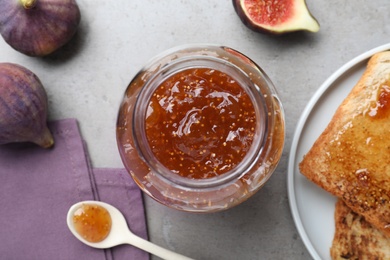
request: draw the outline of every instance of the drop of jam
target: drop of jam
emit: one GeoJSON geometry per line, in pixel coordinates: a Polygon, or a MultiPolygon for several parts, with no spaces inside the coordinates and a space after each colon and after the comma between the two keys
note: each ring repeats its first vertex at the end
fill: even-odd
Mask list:
{"type": "Polygon", "coordinates": [[[98,205],[92,204],[84,204],[74,212],[73,218],[73,222],[76,232],[87,241],[94,243],[99,242],[105,239],[108,235],[110,233],[112,221],[109,212],[104,208],[98,205]]]}
{"type": "Polygon", "coordinates": [[[370,109],[369,115],[373,118],[378,119],[387,118],[390,110],[389,108],[390,104],[390,89],[387,85],[383,85],[378,95],[377,101],[375,103],[370,109]]]}
{"type": "Polygon", "coordinates": [[[368,187],[370,183],[369,171],[368,173],[367,169],[360,169],[355,172],[355,173],[358,180],[359,185],[363,187],[368,187]]]}

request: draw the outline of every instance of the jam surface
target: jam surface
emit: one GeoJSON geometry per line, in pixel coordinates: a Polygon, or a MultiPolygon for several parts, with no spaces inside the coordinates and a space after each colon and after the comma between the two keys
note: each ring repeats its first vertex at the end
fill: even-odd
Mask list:
{"type": "Polygon", "coordinates": [[[349,198],[353,198],[364,206],[362,210],[372,209],[390,201],[390,196],[388,192],[390,189],[390,183],[388,179],[383,177],[389,172],[390,152],[390,148],[388,138],[390,126],[389,116],[390,116],[390,94],[389,82],[380,85],[378,93],[374,92],[375,97],[361,101],[361,106],[357,109],[351,120],[346,123],[342,129],[334,136],[325,152],[329,161],[330,169],[334,174],[338,174],[343,182],[347,190],[346,194],[349,198]]]}
{"type": "Polygon", "coordinates": [[[218,70],[206,68],[193,68],[176,73],[160,84],[153,94],[149,102],[145,123],[146,129],[146,135],[151,149],[154,155],[160,163],[173,172],[184,177],[195,179],[204,179],[218,176],[235,168],[243,159],[251,147],[256,129],[256,117],[253,104],[248,94],[232,77],[218,70]]]}
{"type": "Polygon", "coordinates": [[[98,205],[84,204],[79,208],[75,212],[73,218],[73,222],[76,232],[86,240],[93,243],[99,242],[105,239],[108,235],[111,229],[111,225],[112,221],[109,212],[104,208],[98,205]]]}

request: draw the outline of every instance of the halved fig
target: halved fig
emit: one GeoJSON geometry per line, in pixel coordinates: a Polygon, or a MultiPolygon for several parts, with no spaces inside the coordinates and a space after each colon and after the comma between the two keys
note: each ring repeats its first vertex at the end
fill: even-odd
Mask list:
{"type": "Polygon", "coordinates": [[[236,12],[244,24],[249,28],[255,31],[276,34],[281,34],[289,32],[299,31],[303,30],[313,32],[317,32],[320,27],[318,22],[311,14],[307,7],[305,0],[233,0],[233,4],[236,12]]]}

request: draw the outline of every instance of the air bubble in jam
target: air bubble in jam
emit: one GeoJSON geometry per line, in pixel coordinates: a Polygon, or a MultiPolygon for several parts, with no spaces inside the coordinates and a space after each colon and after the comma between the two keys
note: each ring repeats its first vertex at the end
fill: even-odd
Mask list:
{"type": "Polygon", "coordinates": [[[146,119],[146,133],[149,144],[156,158],[168,169],[184,177],[195,179],[204,179],[218,176],[235,168],[243,159],[249,150],[255,135],[257,122],[253,104],[249,96],[239,84],[230,76],[218,70],[206,68],[194,68],[178,72],[161,83],[150,99],[146,119]]]}

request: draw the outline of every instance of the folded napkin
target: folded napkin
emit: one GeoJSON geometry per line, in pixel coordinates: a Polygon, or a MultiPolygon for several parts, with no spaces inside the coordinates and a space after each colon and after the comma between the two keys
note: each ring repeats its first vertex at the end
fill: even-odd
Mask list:
{"type": "Polygon", "coordinates": [[[52,149],[44,149],[32,144],[25,143],[7,144],[0,147],[0,259],[134,259],[145,260],[150,258],[148,254],[132,246],[124,245],[105,250],[91,248],[85,245],[75,238],[67,228],[66,216],[71,205],[84,200],[99,200],[111,204],[119,209],[124,215],[132,232],[141,237],[147,238],[144,209],[141,192],[131,178],[124,169],[94,169],[90,166],[88,156],[75,119],[67,119],[48,123],[56,142],[52,149]]]}

